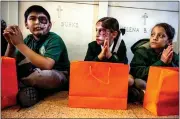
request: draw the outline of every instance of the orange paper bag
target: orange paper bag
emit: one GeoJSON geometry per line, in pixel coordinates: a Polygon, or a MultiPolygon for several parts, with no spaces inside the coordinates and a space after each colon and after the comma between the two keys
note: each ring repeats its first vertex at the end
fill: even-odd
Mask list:
{"type": "Polygon", "coordinates": [[[155,67],[151,66],[149,72],[148,77],[146,90],[144,99],[143,106],[145,108],[154,114],[160,116],[174,115],[178,115],[179,113],[179,88],[178,75],[179,71],[178,68],[162,67],[155,67]]]}
{"type": "Polygon", "coordinates": [[[5,108],[6,107],[12,106],[16,104],[16,97],[18,90],[17,78],[16,67],[16,63],[14,58],[5,57],[1,57],[1,109],[5,108]]]}
{"type": "Polygon", "coordinates": [[[93,62],[85,61],[82,61],[78,62],[73,62],[71,63],[70,74],[70,79],[69,100],[69,107],[75,107],[94,108],[98,108],[117,109],[127,109],[127,102],[128,82],[128,74],[129,70],[128,69],[128,65],[121,64],[115,63],[93,62]]]}

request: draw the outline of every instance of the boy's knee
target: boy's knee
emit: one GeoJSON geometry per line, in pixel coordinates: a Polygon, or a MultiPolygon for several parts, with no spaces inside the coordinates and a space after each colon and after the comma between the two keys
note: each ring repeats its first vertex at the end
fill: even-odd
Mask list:
{"type": "Polygon", "coordinates": [[[66,77],[60,72],[53,70],[42,70],[38,69],[36,70],[31,74],[27,77],[23,78],[23,82],[27,85],[32,86],[34,86],[38,88],[51,89],[55,88],[59,88],[63,82],[63,79],[64,81],[66,77]]]}
{"type": "Polygon", "coordinates": [[[141,79],[135,79],[135,85],[136,87],[141,89],[144,90],[146,89],[146,81],[145,81],[141,79]]]}
{"type": "Polygon", "coordinates": [[[26,77],[21,78],[21,80],[25,85],[30,86],[35,86],[36,85],[38,80],[40,79],[41,75],[41,69],[40,71],[36,70],[35,71],[26,77]]]}
{"type": "Polygon", "coordinates": [[[134,80],[133,76],[129,74],[128,83],[128,85],[129,87],[133,85],[134,84],[134,80]]]}

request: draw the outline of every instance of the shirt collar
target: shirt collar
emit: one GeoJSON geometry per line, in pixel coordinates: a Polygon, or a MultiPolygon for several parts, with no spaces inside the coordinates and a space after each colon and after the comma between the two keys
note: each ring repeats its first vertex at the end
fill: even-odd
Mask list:
{"type": "Polygon", "coordinates": [[[46,34],[42,36],[41,36],[39,40],[35,40],[33,36],[34,35],[31,35],[31,39],[35,42],[33,43],[39,43],[44,42],[44,40],[48,37],[49,33],[46,34]]]}

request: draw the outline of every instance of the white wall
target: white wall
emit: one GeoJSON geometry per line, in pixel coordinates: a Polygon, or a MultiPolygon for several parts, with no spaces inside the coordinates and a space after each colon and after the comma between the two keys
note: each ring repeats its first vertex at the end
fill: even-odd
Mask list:
{"type": "Polygon", "coordinates": [[[180,43],[180,1],[179,3],[179,23],[178,24],[179,28],[177,29],[179,29],[178,38],[178,42],[176,46],[177,46],[178,53],[180,53],[180,45],[179,47],[180,43]]]}
{"type": "Polygon", "coordinates": [[[14,25],[14,24],[18,25],[18,11],[19,13],[18,8],[18,2],[17,1],[11,2],[13,1],[7,2],[9,1],[2,1],[1,4],[1,18],[5,20],[7,24],[7,25],[11,25],[9,24],[14,25]]]}
{"type": "MultiPolygon", "coordinates": [[[[128,32],[126,34],[127,39],[125,39],[128,50],[128,57],[130,62],[132,55],[130,50],[130,46],[141,37],[148,37],[150,28],[158,21],[166,21],[171,24],[175,27],[177,32],[176,34],[175,41],[178,41],[175,43],[175,51],[178,51],[178,47],[179,37],[178,33],[180,33],[179,27],[177,27],[179,23],[180,17],[179,13],[180,9],[178,5],[180,3],[176,2],[107,2],[109,1],[103,2],[89,2],[91,1],[83,2],[49,2],[49,0],[46,2],[39,2],[37,3],[44,6],[50,13],[52,17],[53,23],[52,31],[56,32],[62,37],[65,42],[69,52],[70,60],[83,60],[85,56],[87,49],[87,44],[93,40],[95,40],[95,24],[99,18],[107,16],[112,16],[117,18],[121,26],[132,26],[139,29],[143,33],[143,19],[137,17],[142,16],[142,13],[147,12],[149,17],[147,21],[149,23],[145,26],[149,29],[146,34],[142,33],[136,38],[137,34],[136,32],[132,33],[128,32]],[[80,28],[62,26],[64,22],[73,23],[78,23],[80,28]],[[57,8],[59,4],[64,10],[59,14],[63,15],[58,19],[57,8]],[[128,37],[136,37],[130,40],[128,37]],[[131,11],[128,14],[127,11],[131,11]],[[135,20],[133,22],[130,20],[135,20]],[[119,10],[119,13],[116,11],[119,10]],[[169,14],[169,19],[168,17],[169,14]],[[133,18],[138,18],[134,19],[133,18]]],[[[2,18],[6,20],[8,24],[19,24],[23,32],[24,36],[28,34],[28,30],[25,29],[24,24],[24,20],[23,15],[25,10],[29,6],[38,2],[7,2],[3,1],[5,2],[1,2],[1,14],[2,18]]]]}
{"type": "Polygon", "coordinates": [[[108,2],[99,2],[99,12],[98,19],[103,18],[101,17],[106,17],[108,14],[108,2]]]}
{"type": "Polygon", "coordinates": [[[112,6],[126,7],[133,8],[137,8],[152,9],[160,10],[173,11],[179,11],[178,2],[170,2],[172,1],[160,2],[161,1],[157,2],[153,1],[155,2],[147,2],[149,1],[145,2],[141,2],[139,1],[137,2],[109,2],[109,5],[112,6]]]}

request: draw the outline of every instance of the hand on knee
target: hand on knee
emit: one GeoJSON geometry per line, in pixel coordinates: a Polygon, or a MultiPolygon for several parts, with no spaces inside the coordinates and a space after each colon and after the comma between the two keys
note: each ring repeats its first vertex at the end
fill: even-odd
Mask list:
{"type": "Polygon", "coordinates": [[[129,74],[128,81],[128,85],[129,87],[133,85],[134,84],[134,80],[133,76],[129,74]]]}

